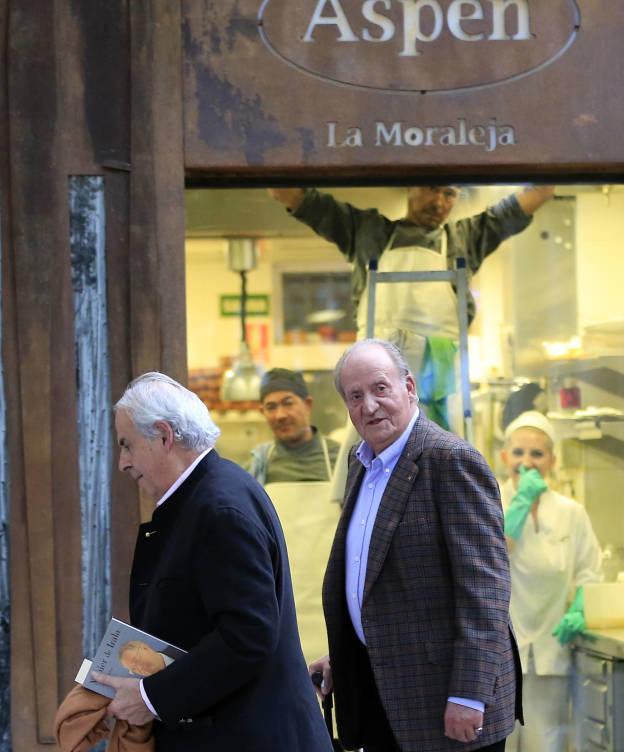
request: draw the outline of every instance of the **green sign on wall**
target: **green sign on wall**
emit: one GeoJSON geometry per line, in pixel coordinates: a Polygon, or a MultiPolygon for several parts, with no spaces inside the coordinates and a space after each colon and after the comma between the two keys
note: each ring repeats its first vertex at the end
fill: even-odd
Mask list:
{"type": "MultiPolygon", "coordinates": [[[[263,294],[251,294],[246,296],[246,316],[268,316],[270,308],[269,305],[269,295],[263,294]]],[[[220,315],[226,317],[239,317],[241,314],[241,294],[226,294],[220,296],[220,315]]]]}

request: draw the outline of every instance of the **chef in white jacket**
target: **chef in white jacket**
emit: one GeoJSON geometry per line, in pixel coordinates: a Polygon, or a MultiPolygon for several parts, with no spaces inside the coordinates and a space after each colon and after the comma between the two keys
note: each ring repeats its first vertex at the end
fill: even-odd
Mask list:
{"type": "Polygon", "coordinates": [[[524,728],[518,725],[507,743],[507,752],[566,752],[570,717],[569,679],[571,658],[568,642],[585,627],[583,608],[583,584],[601,580],[601,552],[587,513],[579,503],[552,490],[550,476],[555,463],[553,426],[545,416],[534,410],[522,414],[507,426],[502,454],[509,476],[501,489],[505,518],[505,532],[509,549],[512,583],[510,611],[519,646],[523,672],[524,728]]]}

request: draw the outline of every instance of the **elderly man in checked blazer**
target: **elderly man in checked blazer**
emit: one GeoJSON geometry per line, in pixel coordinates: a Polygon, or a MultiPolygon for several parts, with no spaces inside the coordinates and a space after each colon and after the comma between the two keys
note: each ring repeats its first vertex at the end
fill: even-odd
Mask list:
{"type": "Polygon", "coordinates": [[[517,648],[509,619],[510,579],[498,485],[481,454],[463,440],[439,428],[419,411],[415,381],[398,349],[382,340],[362,340],[345,352],[336,369],[336,386],[363,441],[351,451],[344,507],[324,580],[323,599],[330,654],[310,665],[310,672],[323,671],[322,693],[334,692],[339,737],[347,749],[363,747],[366,752],[445,752],[476,749],[500,752],[521,713],[521,678],[517,648]]]}

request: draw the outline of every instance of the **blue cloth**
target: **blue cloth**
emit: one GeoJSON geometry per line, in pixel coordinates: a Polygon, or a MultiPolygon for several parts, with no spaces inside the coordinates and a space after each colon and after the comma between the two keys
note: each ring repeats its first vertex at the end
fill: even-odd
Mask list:
{"type": "Polygon", "coordinates": [[[420,400],[426,409],[427,416],[445,430],[451,430],[448,412],[447,396],[455,392],[455,357],[458,347],[456,343],[445,337],[432,336],[427,338],[422,364],[417,381],[420,400]]]}

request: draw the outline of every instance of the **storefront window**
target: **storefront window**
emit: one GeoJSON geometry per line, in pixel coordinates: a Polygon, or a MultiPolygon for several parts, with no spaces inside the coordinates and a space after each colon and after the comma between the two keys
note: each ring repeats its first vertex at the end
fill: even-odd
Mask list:
{"type": "MultiPolygon", "coordinates": [[[[494,229],[474,253],[464,248],[471,269],[479,268],[469,281],[469,422],[462,421],[463,405],[458,391],[450,394],[445,409],[450,428],[471,440],[483,454],[499,480],[506,510],[518,491],[518,476],[513,472],[523,448],[509,426],[528,410],[543,416],[548,435],[533,432],[546,458],[540,467],[547,485],[535,516],[525,522],[524,535],[509,547],[514,589],[512,603],[525,674],[551,677],[546,694],[561,699],[550,710],[565,715],[571,685],[576,687],[574,715],[559,725],[560,738],[553,750],[586,749],[592,733],[609,737],[613,717],[591,717],[589,689],[601,691],[587,643],[577,636],[562,647],[552,633],[582,586],[586,600],[585,617],[596,649],[609,650],[609,627],[624,626],[624,599],[618,590],[605,595],[594,583],[624,583],[624,528],[621,524],[620,496],[624,481],[624,256],[619,249],[624,232],[624,186],[558,186],[555,197],[537,210],[530,226],[507,237],[493,238],[494,229]],[[611,599],[605,616],[602,599],[611,599]]],[[[220,316],[219,297],[237,292],[237,279],[225,263],[227,237],[253,234],[258,240],[260,263],[248,276],[249,292],[269,299],[268,313],[249,317],[246,335],[253,360],[260,369],[287,368],[301,373],[313,398],[312,422],[323,434],[343,442],[354,438],[345,430],[346,410],[333,388],[332,369],[340,355],[356,336],[355,310],[351,301],[352,264],[374,235],[377,224],[359,236],[351,248],[342,236],[343,252],[291,216],[263,190],[188,192],[187,281],[190,381],[214,412],[223,432],[220,451],[245,465],[254,446],[275,440],[257,399],[243,404],[224,403],[219,396],[220,378],[239,350],[238,320],[220,316]]],[[[339,200],[363,209],[374,208],[391,221],[406,216],[407,188],[325,188],[339,200]]],[[[450,218],[445,250],[452,257],[455,221],[479,214],[523,186],[463,186],[450,218]]],[[[541,735],[548,721],[540,688],[524,707],[541,735]]],[[[384,300],[392,315],[397,312],[406,290],[395,287],[384,300]]],[[[425,310],[437,310],[445,288],[429,289],[425,310]]],[[[424,371],[414,373],[425,390],[424,371]]],[[[534,749],[525,738],[523,749],[534,749]]],[[[490,222],[484,214],[476,223],[490,222]]]]}

